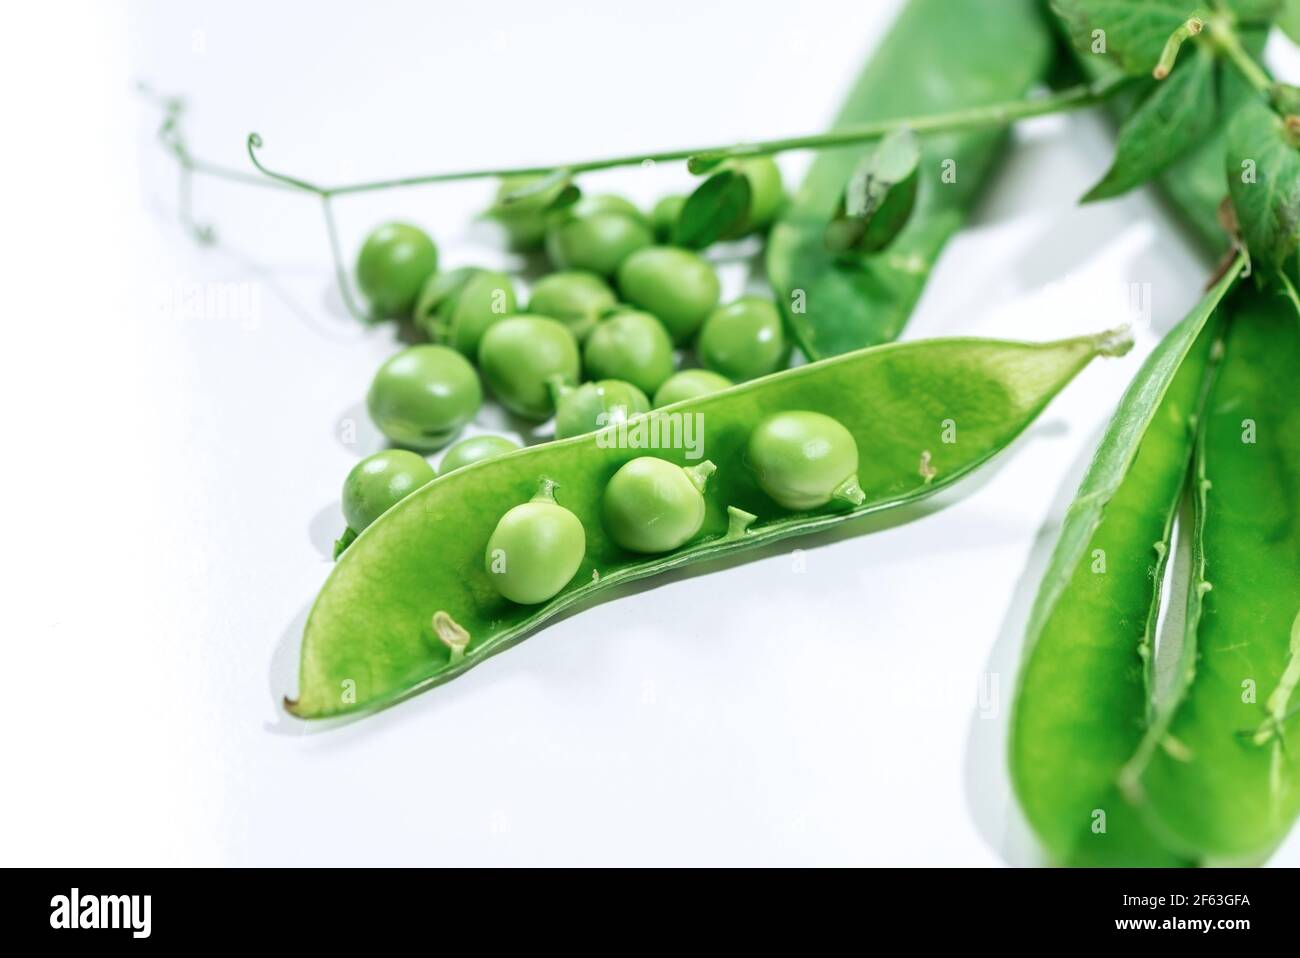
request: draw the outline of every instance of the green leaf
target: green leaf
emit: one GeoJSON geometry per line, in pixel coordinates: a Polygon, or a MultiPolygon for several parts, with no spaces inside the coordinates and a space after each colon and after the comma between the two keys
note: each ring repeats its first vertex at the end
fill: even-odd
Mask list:
{"type": "Polygon", "coordinates": [[[1265,24],[1277,17],[1283,4],[1283,0],[1225,0],[1225,5],[1229,8],[1239,21],[1254,24],[1265,24]]]}
{"type": "MultiPolygon", "coordinates": [[[[972,205],[994,179],[995,161],[1007,139],[1005,130],[983,129],[923,136],[917,202],[906,226],[884,252],[847,255],[827,250],[824,233],[843,196],[845,184],[870,146],[856,146],[820,151],[769,234],[766,258],[767,273],[796,341],[809,359],[819,359],[894,339],[904,327],[946,242],[962,225],[972,205]]],[[[1053,37],[1042,17],[1040,0],[910,0],[863,70],[835,119],[835,127],[964,109],[1023,97],[1047,73],[1053,53],[1053,37]]]]}
{"type": "Polygon", "coordinates": [[[558,193],[570,184],[572,174],[566,169],[561,168],[530,180],[518,187],[505,192],[498,200],[498,204],[502,206],[510,206],[529,199],[554,191],[558,193]]]}
{"type": "Polygon", "coordinates": [[[1277,268],[1300,247],[1300,152],[1289,138],[1283,120],[1259,100],[1251,100],[1242,106],[1228,130],[1227,171],[1230,194],[1242,234],[1253,259],[1277,268]]]}
{"type": "Polygon", "coordinates": [[[1215,311],[1245,265],[1239,256],[1232,269],[1152,352],[1121,400],[1067,515],[1031,614],[1012,718],[1011,771],[1016,793],[1027,818],[1055,863],[1065,865],[1163,865],[1184,863],[1153,837],[1122,787],[1122,773],[1142,745],[1153,708],[1155,631],[1173,524],[1191,461],[1195,423],[1203,403],[1213,344],[1221,327],[1215,311]],[[1095,831],[1097,809],[1105,811],[1105,830],[1095,831]]]}
{"type": "Polygon", "coordinates": [[[710,245],[743,223],[749,207],[751,188],[747,177],[732,170],[724,170],[713,175],[697,188],[687,199],[675,226],[674,243],[687,248],[701,249],[710,245]]]}
{"type": "Polygon", "coordinates": [[[1120,129],[1115,160],[1106,175],[1082,198],[1084,203],[1117,196],[1149,180],[1180,159],[1214,128],[1217,117],[1216,67],[1214,56],[1202,49],[1182,59],[1168,78],[1155,84],[1150,94],[1128,118],[1120,129]]]}
{"type": "Polygon", "coordinates": [[[1080,53],[1086,55],[1103,54],[1113,59],[1129,75],[1149,75],[1158,61],[1170,35],[1195,14],[1205,14],[1206,4],[1185,0],[1051,0],[1053,8],[1066,24],[1073,44],[1080,53]]]}
{"type": "Polygon", "coordinates": [[[885,248],[904,227],[914,207],[919,177],[920,148],[913,131],[904,128],[887,136],[861,161],[848,182],[839,210],[828,226],[825,239],[828,248],[836,252],[855,250],[875,252],[885,248]]]}
{"type": "Polygon", "coordinates": [[[1276,18],[1277,26],[1294,42],[1300,45],[1300,0],[1284,0],[1283,5],[1276,18]]]}

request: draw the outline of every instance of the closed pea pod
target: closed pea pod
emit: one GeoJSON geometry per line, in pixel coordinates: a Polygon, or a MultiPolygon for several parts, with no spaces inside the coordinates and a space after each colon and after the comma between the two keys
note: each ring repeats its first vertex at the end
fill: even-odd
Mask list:
{"type": "Polygon", "coordinates": [[[585,552],[585,535],[582,524],[572,512],[557,503],[554,496],[555,482],[544,478],[535,496],[528,502],[514,507],[500,519],[487,544],[485,563],[493,584],[503,597],[518,604],[536,604],[550,599],[570,581],[581,563],[585,552]]]}
{"type": "Polygon", "coordinates": [[[424,451],[437,449],[446,444],[473,418],[481,405],[482,391],[477,372],[459,353],[443,346],[422,344],[406,348],[385,362],[376,373],[367,395],[367,406],[372,419],[383,434],[398,445],[424,451]]]}
{"type": "Polygon", "coordinates": [[[378,318],[409,317],[426,279],[436,272],[438,263],[437,249],[431,238],[422,230],[410,224],[395,222],[382,225],[368,235],[358,256],[356,271],[358,285],[378,318]]]}
{"type": "Polygon", "coordinates": [[[771,373],[785,366],[789,358],[789,347],[786,341],[779,312],[772,301],[748,295],[718,308],[705,321],[696,344],[696,351],[702,363],[709,369],[737,381],[742,381],[771,373]]]}
{"type": "Polygon", "coordinates": [[[1040,344],[971,340],[940,340],[887,346],[791,370],[673,406],[672,416],[651,412],[630,422],[627,429],[645,428],[638,450],[608,441],[608,433],[598,432],[539,445],[444,476],[398,503],[348,549],[318,596],[304,634],[298,697],[288,708],[306,718],[372,709],[452,678],[509,646],[552,616],[623,582],[756,547],[920,498],[946,487],[1005,448],[1091,359],[1126,348],[1111,335],[1040,344]],[[865,497],[857,507],[792,512],[770,499],[746,464],[748,438],[758,422],[789,409],[813,410],[841,422],[868,456],[859,464],[858,478],[865,497]],[[541,475],[559,482],[564,507],[572,511],[587,534],[585,553],[571,579],[550,600],[532,606],[505,599],[485,566],[483,550],[505,508],[528,497],[541,475]],[[604,529],[603,492],[622,465],[645,454],[689,468],[691,449],[704,449],[719,468],[706,485],[704,521],[695,537],[671,552],[644,556],[621,547],[604,529]],[[939,424],[947,417],[962,423],[962,443],[942,444],[939,424]],[[344,679],[353,679],[356,693],[344,700],[338,692],[344,679]],[[445,635],[457,637],[455,654],[445,635]],[[922,396],[913,386],[926,382],[922,396]]]}
{"type": "Polygon", "coordinates": [[[589,375],[603,379],[616,379],[631,383],[646,394],[652,394],[672,375],[674,361],[670,337],[659,321],[648,313],[626,309],[611,315],[602,320],[588,338],[584,346],[583,358],[589,375]]]}
{"type": "Polygon", "coordinates": [[[1154,648],[1164,566],[1171,547],[1173,522],[1184,488],[1211,365],[1212,347],[1222,326],[1214,313],[1241,269],[1241,261],[1152,353],[1126,393],[1067,516],[1031,616],[1011,723],[1010,768],[1015,792],[1029,822],[1053,861],[1060,865],[1147,866],[1187,863],[1153,836],[1124,785],[1126,772],[1154,719],[1154,648]]]}
{"type": "Polygon", "coordinates": [[[705,504],[703,493],[707,480],[717,467],[707,460],[687,468],[658,458],[646,456],[635,459],[622,466],[611,479],[603,494],[604,527],[615,543],[633,552],[651,554],[670,552],[680,547],[697,534],[705,519],[705,504]]]}
{"type": "Polygon", "coordinates": [[[663,383],[654,394],[654,407],[660,407],[688,399],[699,397],[731,387],[734,383],[725,377],[709,370],[701,369],[690,369],[676,373],[663,383]]]}
{"type": "Polygon", "coordinates": [[[511,452],[521,448],[520,444],[506,437],[486,434],[466,438],[450,447],[444,455],[439,465],[442,475],[471,464],[511,452]]]}
{"type": "Polygon", "coordinates": [[[720,294],[720,285],[716,272],[711,264],[693,251],[669,246],[651,246],[630,255],[618,270],[618,286],[626,301],[652,314],[663,323],[675,343],[686,343],[717,304],[720,294]]]}
{"type": "Polygon", "coordinates": [[[572,334],[563,324],[549,318],[520,314],[506,319],[492,326],[484,336],[479,348],[479,362],[484,376],[493,392],[504,406],[516,414],[535,420],[544,420],[554,413],[554,406],[549,383],[555,380],[570,383],[578,381],[581,366],[577,344],[572,334]]]}

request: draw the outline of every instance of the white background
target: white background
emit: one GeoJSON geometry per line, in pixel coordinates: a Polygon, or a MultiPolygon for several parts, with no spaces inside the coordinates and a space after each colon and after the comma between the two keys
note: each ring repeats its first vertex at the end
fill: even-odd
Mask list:
{"type": "MultiPolygon", "coordinates": [[[[947,249],[906,336],[972,334],[1049,339],[1138,321],[1138,347],[1130,357],[1089,367],[1012,450],[961,489],[901,514],[641,586],[561,621],[451,684],[360,722],[326,730],[289,719],[277,704],[295,685],[297,642],[307,607],[328,571],[342,476],[376,442],[359,405],[374,367],[395,348],[391,328],[362,329],[340,311],[318,208],[311,198],[204,180],[195,185],[195,212],[220,232],[216,248],[197,247],[176,221],[176,171],[152,140],[158,115],[132,91],[136,79],[189,98],[188,132],[196,154],[239,167],[248,131],[263,133],[267,164],[327,183],[480,165],[543,162],[812,131],[824,127],[897,3],[656,3],[288,4],[275,3],[23,5],[10,11],[0,51],[6,118],[2,221],[4,442],[1,859],[4,864],[1021,864],[1035,860],[1011,805],[1003,760],[1006,714],[1024,616],[1063,510],[1113,405],[1149,347],[1195,300],[1208,268],[1148,193],[1081,209],[1074,202],[1108,165],[1110,133],[1094,114],[1024,124],[970,228],[947,249]],[[186,316],[183,295],[194,284],[245,283],[257,306],[247,316],[186,316]],[[1150,288],[1150,319],[1130,307],[1131,283],[1150,288]],[[360,415],[360,442],[341,442],[341,424],[360,415]]],[[[425,224],[441,245],[444,264],[511,265],[491,227],[471,221],[492,187],[483,183],[356,197],[338,208],[349,257],[370,225],[393,216],[425,224]]],[[[592,176],[585,186],[624,192],[643,204],[690,181],[680,167],[592,176]]],[[[1272,62],[1299,77],[1294,51],[1275,41],[1272,62]]],[[[728,293],[746,283],[744,263],[724,267],[728,293]]],[[[808,158],[791,154],[780,161],[793,182],[808,158]]],[[[1300,863],[1296,835],[1273,861],[1300,863]]]]}

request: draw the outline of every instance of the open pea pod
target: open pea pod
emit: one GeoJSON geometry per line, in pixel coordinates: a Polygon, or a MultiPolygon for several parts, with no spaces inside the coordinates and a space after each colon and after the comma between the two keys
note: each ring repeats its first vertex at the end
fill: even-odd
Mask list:
{"type": "Polygon", "coordinates": [[[1169,865],[1183,862],[1152,837],[1142,818],[1120,791],[1121,773],[1139,749],[1151,719],[1155,631],[1175,515],[1184,490],[1211,361],[1211,348],[1221,330],[1215,311],[1244,265],[1241,258],[1148,358],[1121,401],[1069,511],[1031,615],[1012,721],[1010,765],[1014,788],[1026,817],[1052,859],[1062,865],[1169,865]]]}
{"type": "Polygon", "coordinates": [[[682,401],[617,427],[521,450],[448,473],[405,498],[366,529],[347,549],[327,580],[308,618],[302,645],[299,696],[285,704],[296,715],[313,718],[371,709],[454,677],[507,647],[564,609],[627,581],[815,530],[932,494],[974,469],[1007,446],[1093,357],[1127,351],[1128,340],[1108,334],[1040,344],[974,339],[936,340],[884,346],[781,372],[710,395],[682,401]],[[859,503],[794,513],[775,504],[761,489],[745,455],[751,432],[767,415],[786,410],[807,410],[831,416],[850,431],[860,453],[858,479],[864,497],[859,503]],[[717,466],[704,492],[706,514],[699,534],[675,553],[646,557],[619,548],[602,527],[602,495],[608,481],[626,462],[645,454],[687,466],[706,457],[717,466]],[[555,499],[580,519],[586,538],[585,556],[570,583],[550,601],[532,606],[516,605],[499,595],[485,566],[485,548],[502,513],[531,498],[541,479],[553,481],[555,499]]]}
{"type": "MultiPolygon", "coordinates": [[[[824,236],[855,168],[872,145],[821,150],[801,186],[770,233],[766,262],[768,275],[797,341],[809,359],[819,359],[895,339],[903,328],[945,243],[961,225],[984,184],[1006,135],[1002,130],[984,130],[927,135],[923,140],[918,195],[908,223],[883,251],[846,254],[827,248],[824,236]]],[[[1052,33],[1036,0],[910,0],[863,70],[834,123],[835,127],[956,110],[1020,97],[1044,75],[1052,56],[1052,33]]]]}
{"type": "Polygon", "coordinates": [[[1244,864],[1260,862],[1281,842],[1300,811],[1300,407],[1295,401],[1295,384],[1300,381],[1300,326],[1294,305],[1274,292],[1244,287],[1234,297],[1225,355],[1208,403],[1197,455],[1196,503],[1198,510],[1188,611],[1177,686],[1169,716],[1149,733],[1149,742],[1131,768],[1132,790],[1154,832],[1179,853],[1209,864],[1244,864]]]}

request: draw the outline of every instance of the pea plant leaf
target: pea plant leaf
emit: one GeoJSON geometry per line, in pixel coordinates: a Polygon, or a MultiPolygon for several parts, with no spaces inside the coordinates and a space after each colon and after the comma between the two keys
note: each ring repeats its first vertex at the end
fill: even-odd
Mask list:
{"type": "Polygon", "coordinates": [[[915,134],[910,129],[902,129],[887,136],[860,161],[849,180],[838,211],[826,229],[825,241],[828,248],[837,253],[852,251],[876,252],[885,248],[905,226],[915,205],[919,180],[920,148],[915,134]]]}
{"type": "Polygon", "coordinates": [[[1230,195],[1242,235],[1253,258],[1269,266],[1279,266],[1300,248],[1300,151],[1290,137],[1284,121],[1259,100],[1253,100],[1243,105],[1229,128],[1227,146],[1227,171],[1230,195]]]}
{"type": "Polygon", "coordinates": [[[1238,20],[1253,24],[1262,24],[1273,20],[1278,16],[1283,5],[1283,0],[1226,0],[1224,5],[1231,10],[1238,20]]]}
{"type": "Polygon", "coordinates": [[[1067,27],[1073,45],[1082,54],[1105,55],[1111,58],[1129,75],[1146,75],[1153,70],[1170,35],[1195,14],[1205,14],[1206,3],[1193,0],[1051,0],[1052,7],[1067,27]]]}
{"type": "Polygon", "coordinates": [[[673,237],[676,245],[697,249],[705,248],[741,226],[747,214],[751,196],[751,187],[747,177],[733,170],[725,169],[711,176],[687,198],[675,226],[673,237]]]}
{"type": "Polygon", "coordinates": [[[1108,172],[1082,199],[1085,203],[1117,196],[1149,180],[1183,157],[1214,129],[1218,105],[1215,59],[1208,51],[1198,50],[1180,62],[1168,78],[1155,84],[1151,92],[1125,121],[1119,131],[1116,156],[1108,172]]]}

